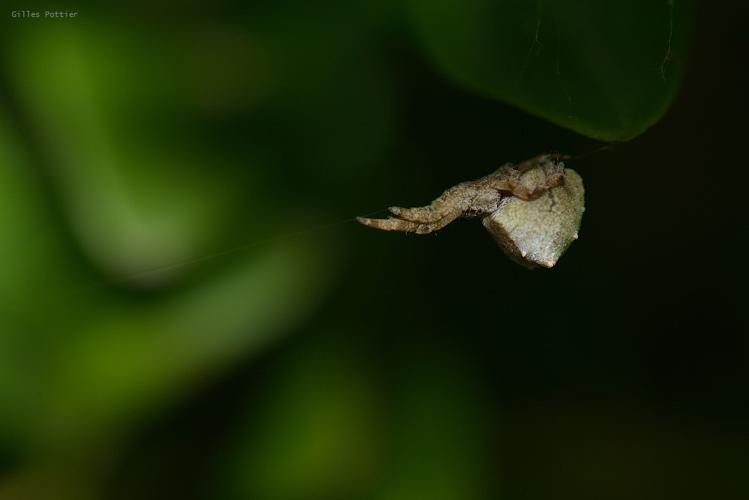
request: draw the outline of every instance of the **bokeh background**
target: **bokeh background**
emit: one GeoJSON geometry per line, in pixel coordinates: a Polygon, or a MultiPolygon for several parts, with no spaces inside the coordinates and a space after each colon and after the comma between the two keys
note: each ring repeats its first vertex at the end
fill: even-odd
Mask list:
{"type": "Polygon", "coordinates": [[[395,2],[281,1],[202,3],[132,2],[125,8],[79,1],[77,21],[12,20],[9,6],[1,21],[0,112],[0,499],[365,499],[382,500],[747,498],[749,494],[749,353],[747,312],[747,73],[746,4],[727,0],[697,2],[684,81],[671,109],[645,134],[610,148],[468,88],[441,72],[424,53],[395,2]],[[580,238],[552,271],[528,271],[505,259],[477,221],[464,221],[428,238],[377,232],[355,225],[355,215],[383,215],[385,206],[424,204],[448,186],[545,151],[561,151],[580,156],[570,164],[586,179],[587,207],[580,238]]]}

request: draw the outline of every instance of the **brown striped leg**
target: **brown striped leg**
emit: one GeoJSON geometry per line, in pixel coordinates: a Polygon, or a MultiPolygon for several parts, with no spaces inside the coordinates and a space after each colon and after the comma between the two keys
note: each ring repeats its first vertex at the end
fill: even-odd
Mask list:
{"type": "Polygon", "coordinates": [[[471,182],[465,182],[451,188],[444,192],[429,205],[421,207],[407,208],[394,206],[389,208],[390,212],[400,219],[425,224],[430,224],[435,223],[448,216],[452,212],[456,210],[460,210],[465,204],[467,197],[467,193],[473,189],[475,183],[471,182]]]}
{"type": "Polygon", "coordinates": [[[394,218],[382,219],[375,219],[358,217],[357,221],[367,226],[386,231],[396,231],[420,234],[428,234],[443,228],[461,216],[461,211],[455,211],[447,214],[445,217],[436,221],[426,223],[422,223],[394,218]]]}
{"type": "Polygon", "coordinates": [[[555,166],[546,171],[546,178],[544,182],[531,189],[522,184],[519,176],[499,177],[490,184],[495,190],[507,192],[518,198],[527,201],[535,200],[551,189],[559,186],[564,183],[564,173],[563,168],[555,166]]]}

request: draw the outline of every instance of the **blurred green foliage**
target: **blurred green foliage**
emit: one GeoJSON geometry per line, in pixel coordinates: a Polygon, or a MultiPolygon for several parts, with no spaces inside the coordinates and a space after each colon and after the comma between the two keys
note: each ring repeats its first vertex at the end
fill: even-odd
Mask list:
{"type": "MultiPolygon", "coordinates": [[[[369,232],[352,224],[352,217],[398,202],[428,200],[447,185],[484,174],[501,163],[556,149],[576,154],[599,146],[587,138],[624,139],[640,134],[666,113],[685,73],[690,2],[451,1],[283,0],[181,4],[138,1],[123,7],[83,1],[77,20],[3,20],[0,51],[0,499],[354,499],[635,498],[698,497],[716,484],[742,487],[745,409],[735,398],[746,384],[746,322],[737,305],[743,278],[726,265],[725,248],[741,255],[733,218],[742,219],[740,171],[728,182],[702,185],[700,203],[684,203],[707,164],[734,165],[740,156],[741,127],[702,131],[695,123],[738,124],[745,118],[731,103],[745,92],[739,77],[714,81],[716,67],[730,76],[739,44],[716,42],[696,55],[700,68],[678,113],[620,154],[575,161],[588,186],[589,205],[580,240],[552,273],[528,273],[502,258],[488,236],[470,222],[424,239],[369,232]],[[702,141],[696,151],[684,151],[684,140],[702,141]],[[725,100],[701,107],[705,96],[725,100]]],[[[738,14],[719,33],[727,38],[742,26],[738,14]]]]}

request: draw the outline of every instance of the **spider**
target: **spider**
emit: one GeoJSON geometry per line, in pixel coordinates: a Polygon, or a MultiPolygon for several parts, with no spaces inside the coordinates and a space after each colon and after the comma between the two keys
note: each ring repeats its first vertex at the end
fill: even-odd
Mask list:
{"type": "Polygon", "coordinates": [[[573,170],[565,169],[563,160],[568,156],[556,154],[544,154],[516,165],[508,163],[486,176],[476,180],[463,182],[447,190],[429,205],[415,208],[390,207],[389,211],[394,215],[386,219],[356,218],[360,223],[380,230],[427,234],[437,231],[459,218],[482,217],[483,224],[506,254],[526,267],[552,267],[570,243],[577,238],[577,232],[584,209],[582,180],[573,170]]]}

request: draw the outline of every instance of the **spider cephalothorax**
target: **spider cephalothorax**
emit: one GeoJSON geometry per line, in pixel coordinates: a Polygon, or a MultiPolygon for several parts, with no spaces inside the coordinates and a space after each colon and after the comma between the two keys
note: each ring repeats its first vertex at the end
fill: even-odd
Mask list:
{"type": "Polygon", "coordinates": [[[504,251],[515,260],[530,267],[540,266],[552,267],[570,243],[576,238],[584,208],[582,179],[573,170],[564,168],[563,155],[541,155],[517,165],[507,164],[481,179],[461,183],[447,190],[429,205],[415,208],[390,207],[391,217],[384,219],[358,218],[359,223],[382,230],[427,234],[439,230],[460,217],[481,217],[484,225],[504,251]]]}

